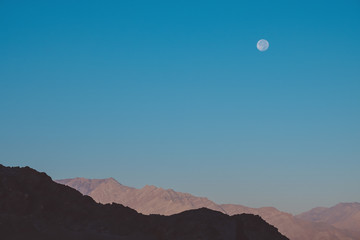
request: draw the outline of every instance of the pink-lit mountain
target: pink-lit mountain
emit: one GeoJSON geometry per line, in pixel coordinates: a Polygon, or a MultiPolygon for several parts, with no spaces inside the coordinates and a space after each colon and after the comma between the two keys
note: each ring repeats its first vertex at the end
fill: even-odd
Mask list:
{"type": "Polygon", "coordinates": [[[258,216],[247,214],[229,216],[220,212],[204,208],[186,211],[172,216],[148,215],[139,214],[134,210],[119,204],[104,204],[97,203],[90,197],[84,195],[72,188],[53,182],[51,178],[44,173],[40,173],[28,167],[23,168],[15,167],[5,167],[0,164],[0,240],[7,240],[145,240],[288,240],[285,236],[281,235],[276,228],[270,225],[258,216]]]}
{"type": "Polygon", "coordinates": [[[298,215],[295,217],[305,220],[313,222],[323,222],[329,224],[338,228],[352,231],[356,231],[360,232],[360,203],[340,203],[330,208],[318,207],[311,210],[298,215]]]}
{"type": "Polygon", "coordinates": [[[225,213],[225,214],[232,215],[244,213],[255,214],[260,216],[266,221],[277,228],[283,234],[292,240],[353,240],[357,239],[357,235],[337,228],[327,223],[309,221],[294,217],[293,215],[283,212],[271,207],[257,208],[250,208],[245,206],[234,204],[217,204],[210,200],[204,197],[197,197],[187,193],[177,192],[171,189],[165,189],[152,186],[148,186],[138,189],[122,185],[113,178],[103,179],[95,179],[76,178],[72,179],[57,180],[56,182],[67,185],[76,189],[82,193],[90,196],[96,201],[102,203],[119,203],[134,209],[139,212],[145,214],[156,214],[169,215],[179,213],[187,210],[200,208],[204,207],[225,213]]]}

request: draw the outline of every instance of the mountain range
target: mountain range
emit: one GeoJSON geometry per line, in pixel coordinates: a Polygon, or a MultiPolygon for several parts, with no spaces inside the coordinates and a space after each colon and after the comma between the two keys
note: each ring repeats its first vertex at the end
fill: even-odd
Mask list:
{"type": "MultiPolygon", "coordinates": [[[[187,210],[200,208],[204,207],[230,215],[243,214],[241,213],[253,214],[261,216],[266,221],[280,230],[278,231],[292,240],[351,240],[360,239],[360,234],[355,231],[356,227],[344,227],[347,226],[358,226],[359,221],[355,218],[347,221],[342,221],[342,224],[335,220],[323,221],[322,219],[307,217],[315,214],[302,215],[294,216],[288,213],[280,211],[272,207],[252,208],[236,204],[218,204],[204,197],[197,197],[187,193],[177,192],[171,189],[165,189],[148,185],[140,189],[126,186],[121,184],[112,178],[102,179],[73,178],[69,179],[57,180],[57,182],[71,187],[93,198],[96,202],[103,203],[118,203],[136,210],[140,213],[147,214],[154,214],[169,215],[179,213],[187,210]]],[[[355,217],[360,215],[353,214],[355,217]]],[[[348,206],[346,203],[342,205],[348,206]]]]}
{"type": "Polygon", "coordinates": [[[298,215],[295,217],[305,220],[313,222],[323,222],[329,224],[338,228],[356,232],[360,232],[360,203],[353,202],[355,203],[340,203],[334,206],[329,208],[323,207],[318,207],[311,210],[298,215]]]}
{"type": "Polygon", "coordinates": [[[247,214],[229,216],[220,212],[204,208],[192,210],[169,216],[153,215],[143,215],[132,209],[116,203],[108,204],[96,203],[91,197],[84,195],[72,188],[56,183],[47,175],[30,168],[6,167],[0,164],[0,233],[1,239],[12,240],[49,240],[169,240],[288,240],[285,236],[281,235],[276,228],[270,225],[258,216],[247,214]]]}

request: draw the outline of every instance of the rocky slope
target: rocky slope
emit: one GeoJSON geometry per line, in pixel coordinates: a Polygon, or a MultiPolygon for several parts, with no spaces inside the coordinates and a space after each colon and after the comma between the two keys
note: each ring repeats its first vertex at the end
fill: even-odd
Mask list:
{"type": "Polygon", "coordinates": [[[142,215],[131,209],[118,204],[99,204],[92,199],[69,187],[54,182],[44,173],[40,173],[30,168],[11,168],[0,165],[0,233],[1,239],[14,240],[34,239],[41,240],[45,239],[88,240],[188,240],[194,239],[215,240],[286,240],[287,238],[280,234],[277,229],[267,223],[258,216],[246,214],[231,216],[215,211],[203,208],[197,210],[193,210],[170,216],[150,215],[142,215]]]}
{"type": "Polygon", "coordinates": [[[329,208],[321,207],[315,208],[311,210],[296,216],[297,218],[313,222],[321,222],[326,223],[341,229],[360,232],[360,203],[341,203],[329,208]]]}
{"type": "Polygon", "coordinates": [[[165,189],[147,185],[140,189],[125,186],[119,183],[114,178],[102,179],[95,179],[76,178],[72,179],[56,180],[56,182],[72,187],[84,194],[90,196],[97,202],[105,204],[114,202],[119,203],[134,209],[143,214],[154,214],[171,215],[192,209],[196,209],[204,207],[214,210],[224,212],[224,210],[218,205],[204,197],[196,197],[187,193],[176,192],[171,189],[165,189]]]}
{"type": "Polygon", "coordinates": [[[288,213],[282,212],[276,209],[271,207],[257,208],[250,208],[239,205],[225,204],[221,205],[225,212],[230,215],[242,213],[249,213],[261,216],[262,218],[270,224],[278,228],[279,232],[280,232],[292,240],[355,240],[360,239],[359,235],[338,229],[328,224],[324,223],[317,223],[299,219],[288,213]]]}
{"type": "Polygon", "coordinates": [[[245,213],[259,215],[266,221],[272,225],[278,228],[280,232],[292,240],[353,240],[357,238],[347,232],[337,229],[329,224],[321,223],[315,223],[296,218],[292,215],[270,207],[262,208],[251,208],[240,205],[230,204],[219,205],[203,197],[197,197],[187,193],[176,192],[171,189],[164,189],[153,186],[146,186],[140,189],[133,188],[122,185],[112,178],[106,179],[95,179],[75,178],[71,179],[58,180],[58,182],[72,187],[87,195],[91,196],[95,201],[102,203],[119,203],[132,208],[143,214],[158,214],[169,215],[181,212],[186,210],[204,207],[225,213],[225,214],[232,215],[245,213]]]}

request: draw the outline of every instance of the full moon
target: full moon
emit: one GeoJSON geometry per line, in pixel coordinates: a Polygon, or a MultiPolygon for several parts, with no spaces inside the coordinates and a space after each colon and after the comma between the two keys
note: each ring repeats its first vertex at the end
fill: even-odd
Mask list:
{"type": "Polygon", "coordinates": [[[267,50],[269,47],[269,42],[267,40],[263,39],[262,39],[258,41],[257,44],[257,49],[262,52],[267,50]]]}

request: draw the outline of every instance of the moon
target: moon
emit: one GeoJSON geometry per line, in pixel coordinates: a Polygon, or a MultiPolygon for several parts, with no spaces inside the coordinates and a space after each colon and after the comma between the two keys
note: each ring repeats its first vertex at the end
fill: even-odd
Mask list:
{"type": "Polygon", "coordinates": [[[262,52],[267,50],[269,47],[269,42],[267,40],[263,39],[262,39],[258,41],[257,44],[257,49],[262,52]]]}

